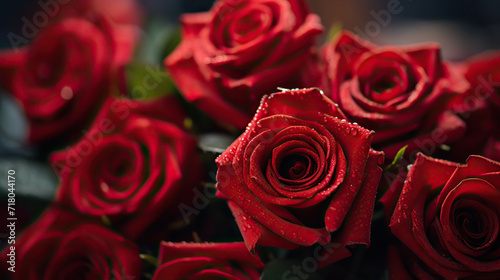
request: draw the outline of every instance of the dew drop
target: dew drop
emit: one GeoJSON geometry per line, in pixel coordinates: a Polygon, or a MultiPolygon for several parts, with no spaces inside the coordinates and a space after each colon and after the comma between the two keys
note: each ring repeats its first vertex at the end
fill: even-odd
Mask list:
{"type": "Polygon", "coordinates": [[[242,231],[245,232],[247,231],[246,227],[242,227],[242,231]]]}
{"type": "Polygon", "coordinates": [[[245,199],[243,196],[238,197],[240,198],[240,202],[241,200],[242,202],[246,200],[245,199]]]}
{"type": "Polygon", "coordinates": [[[346,133],[349,135],[351,131],[350,128],[346,128],[346,133]]]}
{"type": "Polygon", "coordinates": [[[251,229],[252,227],[252,225],[248,224],[246,225],[247,229],[251,229]]]}
{"type": "Polygon", "coordinates": [[[358,134],[358,130],[356,128],[352,128],[352,135],[355,136],[358,134]]]}
{"type": "Polygon", "coordinates": [[[354,185],[350,185],[349,189],[353,192],[357,191],[356,190],[356,189],[354,185]]]}
{"type": "Polygon", "coordinates": [[[292,236],[294,239],[297,238],[297,233],[293,232],[295,233],[292,233],[292,236]]]}
{"type": "Polygon", "coordinates": [[[280,234],[283,235],[285,234],[284,230],[280,230],[280,234]]]}

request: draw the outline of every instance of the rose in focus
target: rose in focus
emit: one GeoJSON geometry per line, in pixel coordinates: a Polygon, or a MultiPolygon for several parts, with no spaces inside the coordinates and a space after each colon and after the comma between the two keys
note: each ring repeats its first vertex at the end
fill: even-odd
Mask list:
{"type": "Polygon", "coordinates": [[[394,279],[412,279],[410,275],[422,279],[496,279],[500,278],[499,244],[500,214],[500,163],[480,156],[470,156],[465,165],[432,158],[419,154],[408,173],[406,181],[388,190],[383,199],[387,214],[392,215],[390,222],[391,231],[402,243],[400,247],[394,246],[389,249],[389,272],[394,279]]]}
{"type": "Polygon", "coordinates": [[[370,227],[377,186],[381,175],[381,169],[378,165],[383,161],[383,154],[370,148],[374,133],[356,124],[347,122],[343,114],[336,105],[318,90],[312,88],[280,92],[264,97],[256,114],[244,133],[217,159],[218,170],[216,187],[220,197],[227,199],[249,250],[253,252],[256,244],[279,247],[290,249],[300,246],[310,246],[317,242],[323,245],[333,242],[343,245],[329,255],[325,264],[351,255],[346,247],[358,244],[369,245],[370,227]]]}
{"type": "Polygon", "coordinates": [[[243,129],[250,120],[257,107],[262,96],[276,91],[276,87],[300,87],[315,86],[314,76],[310,73],[314,68],[315,39],[323,30],[318,16],[309,12],[306,2],[302,0],[260,0],[254,1],[232,0],[223,0],[215,3],[210,12],[182,15],[181,20],[183,33],[180,45],[165,59],[165,63],[174,81],[185,98],[217,120],[243,129]]]}
{"type": "Polygon", "coordinates": [[[332,100],[337,103],[349,119],[376,132],[373,142],[374,147],[385,152],[387,159],[392,159],[403,146],[408,145],[407,152],[422,151],[431,154],[437,150],[437,146],[455,141],[465,132],[465,125],[462,120],[452,113],[445,110],[447,102],[453,97],[468,90],[468,84],[457,70],[441,59],[439,46],[432,44],[426,44],[402,47],[389,46],[379,47],[361,39],[350,33],[344,31],[339,33],[332,42],[326,45],[323,50],[323,58],[326,65],[326,77],[332,100]]]}

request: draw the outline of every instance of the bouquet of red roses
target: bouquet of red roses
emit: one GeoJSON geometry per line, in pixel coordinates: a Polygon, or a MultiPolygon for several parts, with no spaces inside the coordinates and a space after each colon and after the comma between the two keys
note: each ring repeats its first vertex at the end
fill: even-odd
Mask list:
{"type": "Polygon", "coordinates": [[[208,12],[181,15],[181,32],[165,27],[162,40],[150,39],[141,7],[135,1],[53,1],[44,4],[23,29],[23,35],[9,34],[14,49],[0,52],[0,85],[21,112],[27,128],[21,146],[31,149],[26,154],[0,158],[2,204],[1,217],[8,226],[1,231],[1,275],[7,279],[294,279],[500,279],[500,51],[481,54],[460,62],[444,61],[439,44],[427,43],[403,46],[376,45],[348,31],[336,30],[322,47],[316,42],[324,30],[318,15],[312,13],[306,0],[217,0],[208,12]]]}

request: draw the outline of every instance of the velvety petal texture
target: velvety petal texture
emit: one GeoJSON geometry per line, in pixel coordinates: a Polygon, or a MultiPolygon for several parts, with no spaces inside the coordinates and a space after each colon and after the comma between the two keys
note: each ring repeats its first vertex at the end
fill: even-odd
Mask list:
{"type": "Polygon", "coordinates": [[[193,189],[199,188],[203,170],[196,149],[196,140],[179,126],[185,116],[174,96],[168,96],[158,100],[140,102],[123,98],[111,98],[103,105],[103,109],[91,128],[81,140],[64,150],[51,154],[52,165],[60,176],[61,181],[56,197],[56,201],[81,213],[97,217],[106,216],[124,233],[131,238],[137,238],[151,223],[176,218],[172,213],[181,214],[176,207],[178,203],[183,202],[193,194],[193,189]]]}
{"type": "MultiPolygon", "coordinates": [[[[383,161],[383,154],[370,148],[374,133],[354,123],[347,122],[344,115],[335,104],[316,88],[278,92],[264,97],[256,114],[244,133],[216,160],[218,167],[216,188],[227,199],[249,250],[253,252],[256,244],[286,248],[295,248],[299,246],[310,246],[317,242],[324,245],[333,242],[339,243],[345,247],[357,244],[369,244],[370,227],[376,190],[381,174],[381,169],[378,165],[383,161]]],[[[345,248],[329,255],[328,263],[349,255],[345,248]]]]}
{"type": "Polygon", "coordinates": [[[323,59],[325,63],[325,73],[329,89],[328,95],[337,103],[350,120],[376,132],[373,142],[374,147],[385,152],[388,160],[393,158],[403,146],[408,145],[407,152],[422,151],[433,154],[439,145],[453,142],[464,133],[465,125],[462,120],[455,115],[444,110],[449,99],[466,91],[469,85],[465,79],[453,68],[441,60],[439,45],[427,44],[400,47],[390,46],[376,46],[348,32],[344,31],[337,34],[335,38],[323,48],[323,59]]]}
{"type": "MultiPolygon", "coordinates": [[[[54,206],[47,209],[37,221],[16,238],[15,248],[16,258],[15,272],[10,275],[15,279],[29,280],[78,279],[138,279],[141,274],[142,262],[139,256],[139,249],[136,244],[106,228],[103,224],[90,221],[83,217],[54,206]]],[[[2,268],[7,265],[9,251],[7,246],[0,255],[2,268]]]]}
{"type": "Polygon", "coordinates": [[[160,246],[159,261],[159,265],[152,279],[156,280],[177,279],[181,280],[186,279],[192,280],[215,279],[244,280],[256,280],[260,279],[260,273],[264,266],[259,257],[249,253],[243,242],[235,243],[182,243],[162,242],[160,246]]]}
{"type": "Polygon", "coordinates": [[[318,16],[310,12],[304,0],[255,0],[251,1],[235,0],[221,0],[216,2],[209,12],[194,14],[186,14],[181,17],[182,29],[182,40],[178,47],[165,59],[165,64],[174,81],[185,98],[217,120],[243,129],[250,120],[253,113],[256,109],[262,96],[276,91],[276,87],[299,87],[316,86],[315,77],[309,74],[315,67],[303,67],[307,65],[314,65],[315,39],[323,30],[318,16]]]}
{"type": "MultiPolygon", "coordinates": [[[[436,159],[419,154],[408,173],[406,181],[400,185],[399,198],[389,195],[392,199],[383,199],[386,206],[393,205],[393,198],[398,199],[394,209],[387,207],[387,211],[393,211],[390,223],[391,232],[403,243],[401,248],[390,248],[389,261],[391,270],[396,271],[402,268],[393,257],[398,254],[404,254],[409,248],[413,257],[403,259],[407,267],[416,267],[420,272],[425,271],[431,276],[422,277],[413,272],[420,279],[496,279],[500,277],[499,244],[500,190],[500,163],[480,156],[470,156],[464,165],[436,159]]],[[[394,275],[399,272],[389,272],[394,275]]]]}

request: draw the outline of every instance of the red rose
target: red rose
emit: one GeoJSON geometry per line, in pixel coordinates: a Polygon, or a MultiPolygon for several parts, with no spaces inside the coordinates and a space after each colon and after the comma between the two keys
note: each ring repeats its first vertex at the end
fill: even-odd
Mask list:
{"type": "Polygon", "coordinates": [[[74,15],[97,14],[105,16],[114,23],[120,25],[130,25],[141,26],[144,20],[144,13],[143,8],[137,0],[73,0],[67,6],[62,6],[63,10],[62,12],[63,16],[74,15]]]}
{"type": "Polygon", "coordinates": [[[495,106],[496,109],[500,108],[500,51],[494,51],[486,52],[471,58],[465,62],[465,71],[464,75],[471,85],[472,92],[470,94],[477,98],[488,100],[491,105],[495,106]]]}
{"type": "Polygon", "coordinates": [[[198,188],[202,173],[201,162],[197,153],[197,143],[194,138],[174,124],[182,119],[183,115],[176,114],[172,116],[178,109],[174,96],[147,104],[125,99],[109,99],[91,128],[81,140],[72,146],[51,155],[52,165],[60,175],[61,181],[56,197],[56,201],[83,214],[100,217],[106,216],[127,236],[135,239],[154,222],[175,218],[171,213],[178,213],[177,204],[187,199],[192,200],[193,189],[198,188]],[[171,211],[169,215],[164,214],[171,211]]]}
{"type": "Polygon", "coordinates": [[[82,18],[66,18],[51,24],[43,28],[32,43],[17,52],[11,51],[0,53],[0,70],[3,86],[8,88],[20,103],[26,114],[30,125],[29,141],[33,143],[44,142],[50,140],[61,142],[68,141],[64,138],[74,138],[89,121],[92,114],[108,94],[116,90],[117,69],[130,58],[132,50],[131,44],[122,44],[122,40],[118,40],[114,33],[111,25],[103,18],[98,17],[92,22],[82,18]]]}
{"type": "Polygon", "coordinates": [[[392,159],[400,148],[408,144],[407,153],[418,150],[433,153],[439,145],[452,142],[461,136],[465,129],[464,123],[452,113],[444,110],[447,101],[453,96],[465,91],[469,85],[456,70],[441,60],[439,47],[434,44],[428,44],[404,47],[396,47],[392,46],[378,47],[347,32],[340,32],[333,41],[325,46],[323,54],[326,65],[326,75],[331,88],[330,95],[333,101],[337,102],[348,118],[367,128],[375,130],[374,147],[383,150],[386,154],[387,159],[392,159]]]}
{"type": "Polygon", "coordinates": [[[454,99],[449,107],[456,112],[464,120],[467,125],[467,130],[465,134],[456,144],[451,147],[451,159],[461,161],[471,154],[481,154],[491,159],[500,160],[494,143],[500,141],[500,132],[498,128],[500,124],[500,51],[494,52],[487,52],[471,58],[459,65],[459,68],[467,80],[471,84],[471,88],[466,93],[454,99]]]}
{"type": "MultiPolygon", "coordinates": [[[[249,122],[262,96],[276,91],[276,87],[298,87],[315,86],[316,84],[309,80],[301,81],[301,71],[308,72],[305,65],[313,59],[315,39],[323,30],[318,16],[310,13],[304,0],[256,0],[252,1],[234,0],[222,0],[215,3],[211,11],[203,13],[183,15],[181,19],[183,30],[183,37],[179,46],[165,59],[165,63],[174,81],[186,99],[194,103],[213,118],[241,129],[249,122]]],[[[304,72],[310,79],[314,76],[304,72]]]]}
{"type": "Polygon", "coordinates": [[[69,4],[61,7],[61,13],[57,16],[66,17],[74,17],[85,18],[92,21],[95,17],[103,17],[109,22],[108,31],[112,40],[116,47],[113,52],[113,56],[115,59],[113,63],[117,65],[122,65],[128,62],[132,56],[136,45],[140,38],[142,30],[141,29],[144,19],[144,12],[140,3],[136,0],[72,0],[69,4]]]}
{"type": "Polygon", "coordinates": [[[478,156],[470,156],[464,165],[419,155],[409,171],[405,182],[388,190],[383,199],[388,213],[393,213],[390,222],[391,231],[403,244],[400,251],[393,247],[389,255],[390,273],[397,279],[404,279],[397,271],[403,271],[411,274],[420,279],[433,279],[437,278],[456,279],[460,278],[475,279],[500,279],[499,243],[500,215],[500,163],[478,156]],[[403,261],[397,260],[398,256],[404,256],[403,261]],[[406,265],[408,272],[400,265],[406,265]],[[428,278],[421,276],[428,274],[428,278]]]}
{"type": "Polygon", "coordinates": [[[241,280],[256,280],[260,279],[260,272],[264,265],[257,256],[252,256],[247,250],[243,242],[239,243],[180,243],[162,242],[159,255],[159,265],[152,280],[180,279],[188,279],[192,280],[201,279],[218,279],[241,280]]]}
{"type": "MultiPolygon", "coordinates": [[[[46,279],[121,279],[140,278],[142,262],[139,256],[139,248],[134,243],[98,224],[88,221],[81,217],[54,207],[48,209],[37,221],[16,238],[15,247],[15,272],[8,272],[13,279],[46,279]]],[[[10,246],[6,246],[1,255],[1,266],[7,268],[11,266],[6,262],[9,261],[10,246]]]]}
{"type": "Polygon", "coordinates": [[[248,248],[253,252],[256,244],[279,247],[290,249],[300,246],[310,246],[317,242],[323,245],[330,242],[343,245],[328,256],[327,263],[349,256],[351,252],[343,246],[352,246],[356,244],[369,244],[370,227],[377,186],[381,175],[381,168],[377,165],[384,156],[370,148],[374,133],[356,124],[347,122],[343,114],[333,102],[316,89],[303,89],[277,93],[264,97],[258,111],[244,134],[235,141],[217,160],[218,169],[216,187],[222,196],[226,198],[239,226],[248,248]]]}

